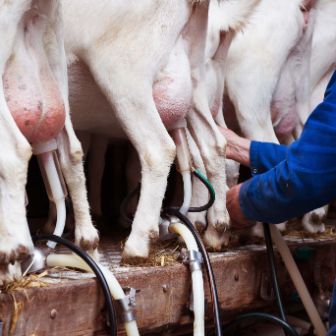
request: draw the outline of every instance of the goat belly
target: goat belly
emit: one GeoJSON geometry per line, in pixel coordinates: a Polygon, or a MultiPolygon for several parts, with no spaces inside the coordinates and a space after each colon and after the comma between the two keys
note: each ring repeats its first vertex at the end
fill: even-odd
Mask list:
{"type": "Polygon", "coordinates": [[[36,54],[28,53],[23,57],[19,55],[13,55],[7,63],[3,79],[5,96],[8,107],[19,129],[31,144],[40,143],[52,139],[61,131],[64,126],[65,120],[65,111],[63,101],[56,81],[46,61],[46,56],[42,57],[36,57],[36,54]]]}

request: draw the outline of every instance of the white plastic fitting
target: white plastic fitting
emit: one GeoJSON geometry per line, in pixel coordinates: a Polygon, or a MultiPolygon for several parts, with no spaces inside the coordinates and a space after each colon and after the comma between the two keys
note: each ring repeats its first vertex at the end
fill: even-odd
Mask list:
{"type": "Polygon", "coordinates": [[[186,215],[190,207],[192,195],[192,188],[191,173],[187,171],[185,171],[181,173],[182,175],[184,192],[184,196],[183,203],[179,211],[184,215],[186,215]]]}
{"type": "Polygon", "coordinates": [[[181,173],[186,172],[191,172],[190,154],[186,136],[186,129],[184,128],[176,128],[170,132],[176,146],[176,152],[178,167],[178,169],[181,173]]]}
{"type": "MultiPolygon", "coordinates": [[[[37,157],[40,167],[45,186],[47,191],[49,200],[55,203],[57,215],[56,226],[55,225],[54,235],[61,236],[64,230],[66,218],[66,210],[65,201],[66,193],[64,192],[65,188],[65,184],[60,170],[57,169],[58,165],[57,159],[57,155],[55,151],[57,148],[57,144],[55,139],[50,140],[50,141],[33,146],[33,152],[37,157]]],[[[51,248],[55,248],[56,243],[51,241],[47,241],[47,246],[51,248]]]]}
{"type": "MultiPolygon", "coordinates": [[[[196,270],[193,270],[191,274],[192,280],[193,303],[194,305],[194,336],[204,336],[205,332],[204,321],[204,289],[202,272],[201,268],[196,270]]],[[[169,226],[169,230],[180,235],[185,242],[188,250],[191,251],[195,251],[199,252],[197,244],[193,236],[189,230],[186,226],[180,223],[174,223],[169,226]]]]}
{"type": "Polygon", "coordinates": [[[186,136],[186,131],[185,127],[181,127],[171,130],[171,135],[175,143],[176,147],[176,153],[177,157],[178,169],[182,175],[184,191],[184,200],[182,205],[179,211],[184,215],[186,215],[189,209],[191,202],[192,193],[191,170],[191,163],[189,149],[186,136]]]}
{"type": "MultiPolygon", "coordinates": [[[[64,267],[71,267],[83,270],[92,273],[91,268],[80,258],[76,255],[72,254],[49,254],[46,259],[46,262],[49,267],[55,267],[59,266],[64,267]]],[[[125,299],[126,296],[122,288],[112,272],[111,273],[108,269],[97,262],[96,263],[102,272],[108,284],[110,292],[112,296],[115,300],[125,299]]],[[[131,321],[124,322],[125,329],[128,336],[140,336],[138,329],[137,324],[135,320],[131,321]]]]}

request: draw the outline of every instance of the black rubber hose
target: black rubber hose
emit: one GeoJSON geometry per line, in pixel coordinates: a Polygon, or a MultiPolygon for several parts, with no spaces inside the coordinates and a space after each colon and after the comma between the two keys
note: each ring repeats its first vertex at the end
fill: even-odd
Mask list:
{"type": "MultiPolygon", "coordinates": [[[[208,180],[199,170],[195,170],[194,172],[193,170],[193,175],[197,177],[204,185],[208,190],[209,194],[209,199],[208,203],[202,206],[196,207],[190,207],[187,212],[200,212],[208,210],[213,204],[215,200],[215,192],[212,185],[211,184],[208,180]]],[[[135,189],[132,190],[125,198],[122,202],[121,206],[120,207],[120,215],[123,221],[130,225],[132,224],[133,220],[132,218],[128,217],[127,212],[127,206],[129,201],[134,195],[140,191],[141,184],[139,182],[135,189]]]]}
{"type": "Polygon", "coordinates": [[[205,186],[208,190],[209,194],[209,199],[208,203],[202,206],[198,207],[190,207],[188,210],[188,212],[200,212],[208,210],[213,204],[215,200],[215,192],[213,188],[213,187],[208,180],[199,170],[195,170],[194,172],[193,170],[193,175],[195,175],[205,186]]]}
{"type": "Polygon", "coordinates": [[[244,320],[254,318],[264,320],[275,323],[281,326],[288,335],[294,336],[298,336],[298,334],[294,328],[285,321],[284,321],[280,318],[270,314],[259,312],[251,312],[253,313],[248,313],[239,315],[236,319],[225,326],[223,330],[223,334],[229,332],[232,328],[236,326],[244,320]]]}
{"type": "Polygon", "coordinates": [[[71,242],[65,239],[55,235],[42,235],[38,236],[33,236],[33,242],[40,241],[50,240],[65,246],[85,261],[92,270],[96,276],[96,277],[102,288],[103,294],[105,298],[106,303],[108,312],[109,323],[110,333],[111,336],[117,336],[117,316],[116,311],[110,292],[107,282],[102,272],[96,263],[88,254],[71,242]]]}
{"type": "Polygon", "coordinates": [[[272,240],[270,231],[269,224],[265,223],[263,223],[263,227],[266,246],[266,250],[269,264],[271,272],[272,283],[275,294],[276,300],[278,307],[280,316],[283,321],[287,322],[287,320],[282,301],[278,282],[277,275],[276,265],[275,260],[272,240]]]}
{"type": "Polygon", "coordinates": [[[231,329],[236,326],[244,320],[254,318],[265,320],[275,323],[281,326],[286,334],[292,336],[299,336],[295,330],[292,326],[288,324],[282,302],[277,276],[276,266],[273,247],[272,240],[270,232],[269,224],[263,222],[264,235],[265,237],[266,249],[268,260],[270,267],[272,280],[272,284],[275,292],[276,300],[279,310],[280,318],[273,315],[260,312],[253,312],[245,314],[238,315],[238,317],[224,328],[224,333],[228,332],[231,329]]]}
{"type": "Polygon", "coordinates": [[[196,241],[202,255],[204,261],[207,274],[209,282],[210,292],[213,304],[213,310],[215,326],[216,334],[218,336],[222,336],[220,309],[216,284],[214,275],[208,254],[200,236],[196,229],[186,216],[180,213],[178,208],[167,207],[163,210],[163,214],[177,217],[191,232],[196,241]]]}

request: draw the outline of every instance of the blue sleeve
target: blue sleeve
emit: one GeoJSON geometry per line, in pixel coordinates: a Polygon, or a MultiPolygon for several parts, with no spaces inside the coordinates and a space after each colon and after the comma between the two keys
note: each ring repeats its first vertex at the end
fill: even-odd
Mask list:
{"type": "Polygon", "coordinates": [[[327,336],[336,336],[336,325],[332,325],[329,330],[327,334],[327,336]]]}
{"type": "Polygon", "coordinates": [[[240,191],[239,200],[243,212],[248,219],[272,223],[279,223],[326,204],[336,197],[336,71],[328,86],[324,100],[313,112],[307,121],[301,136],[298,140],[288,147],[285,159],[266,172],[255,176],[243,184],[240,191]]]}
{"type": "Polygon", "coordinates": [[[275,166],[286,158],[287,152],[287,146],[273,143],[264,142],[252,141],[250,147],[250,164],[252,175],[259,174],[267,171],[275,166]]]}

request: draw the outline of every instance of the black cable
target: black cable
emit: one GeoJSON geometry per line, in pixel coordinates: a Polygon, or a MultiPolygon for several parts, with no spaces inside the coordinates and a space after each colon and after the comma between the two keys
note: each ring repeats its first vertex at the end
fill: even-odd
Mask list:
{"type": "Polygon", "coordinates": [[[283,321],[287,322],[287,320],[286,316],[282,302],[279,286],[277,277],[277,273],[274,254],[273,245],[270,231],[269,224],[265,223],[263,223],[263,227],[266,246],[266,250],[269,264],[271,272],[272,283],[275,294],[276,300],[278,307],[280,316],[283,321]]]}
{"type": "Polygon", "coordinates": [[[110,292],[107,282],[102,272],[94,260],[86,253],[78,247],[71,242],[65,239],[55,235],[42,235],[38,236],[33,236],[33,242],[40,241],[50,240],[65,246],[68,248],[86,262],[87,264],[95,274],[98,281],[101,285],[104,297],[106,302],[108,313],[110,331],[110,335],[117,336],[117,316],[116,311],[110,292]]]}
{"type": "MultiPolygon", "coordinates": [[[[268,224],[263,223],[266,247],[266,250],[271,272],[272,284],[275,292],[276,300],[279,310],[280,318],[269,314],[258,312],[239,315],[235,320],[228,325],[225,331],[241,322],[242,320],[253,317],[262,319],[277,323],[281,325],[286,333],[296,336],[298,335],[294,329],[288,324],[283,306],[278,282],[272,241],[268,224]]],[[[177,217],[186,225],[193,235],[199,247],[205,263],[208,278],[210,286],[210,291],[212,299],[216,333],[218,335],[222,335],[221,325],[220,310],[218,298],[218,294],[216,286],[215,279],[207,251],[198,232],[194,227],[187,217],[180,213],[179,208],[173,207],[168,207],[163,210],[163,214],[172,215],[177,217]]],[[[210,196],[207,204],[199,207],[193,207],[189,208],[188,212],[199,212],[207,210],[212,206],[215,200],[215,193],[212,186],[204,175],[196,169],[193,173],[207,188],[210,196]]],[[[132,220],[127,217],[126,212],[127,204],[129,200],[140,188],[140,183],[125,199],[122,204],[121,211],[124,220],[132,223],[132,220]]]]}
{"type": "Polygon", "coordinates": [[[298,334],[294,328],[285,321],[273,315],[265,313],[259,312],[254,312],[250,313],[242,314],[238,316],[237,316],[235,320],[226,325],[223,330],[223,334],[229,332],[232,328],[236,326],[244,320],[252,318],[255,318],[275,323],[281,326],[284,330],[287,333],[291,336],[298,336],[298,334]]]}
{"type": "Polygon", "coordinates": [[[215,192],[212,186],[208,180],[199,170],[195,170],[194,172],[193,170],[193,175],[194,175],[205,185],[209,192],[209,199],[208,203],[202,206],[198,207],[190,207],[188,210],[188,212],[200,212],[208,210],[213,204],[215,200],[215,192]]]}
{"type": "Polygon", "coordinates": [[[163,210],[163,215],[169,215],[174,216],[181,220],[191,232],[196,241],[202,255],[204,261],[207,274],[209,282],[210,292],[213,304],[213,310],[215,326],[216,334],[218,336],[222,336],[220,309],[215,279],[208,254],[200,236],[196,229],[186,216],[181,214],[178,208],[169,207],[164,209],[163,210]]]}
{"type": "Polygon", "coordinates": [[[133,220],[133,219],[127,216],[127,208],[129,200],[136,194],[140,192],[141,185],[140,181],[135,188],[127,195],[126,196],[122,202],[120,208],[120,215],[123,221],[130,225],[131,227],[133,220]]]}
{"type": "Polygon", "coordinates": [[[279,310],[280,318],[273,315],[260,312],[254,312],[238,315],[235,320],[228,324],[224,329],[224,333],[230,331],[233,327],[238,325],[241,322],[246,319],[255,318],[269,321],[275,323],[279,324],[283,329],[286,335],[295,336],[299,336],[295,330],[292,326],[288,324],[282,302],[277,276],[276,265],[275,260],[272,240],[270,232],[269,224],[263,222],[264,236],[265,236],[266,250],[271,272],[272,283],[276,298],[276,300],[279,310]]]}
{"type": "MultiPolygon", "coordinates": [[[[215,192],[212,186],[205,176],[198,170],[194,170],[196,171],[193,171],[193,175],[197,177],[204,185],[208,190],[209,194],[209,199],[208,203],[202,206],[196,207],[190,207],[187,212],[200,212],[208,210],[213,204],[215,200],[215,192]]],[[[128,224],[131,225],[133,221],[133,219],[127,216],[127,206],[129,201],[134,195],[140,191],[141,184],[139,182],[135,189],[132,190],[125,198],[122,202],[120,208],[120,215],[123,221],[128,224]]]]}

